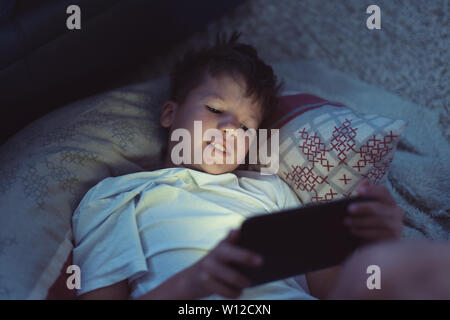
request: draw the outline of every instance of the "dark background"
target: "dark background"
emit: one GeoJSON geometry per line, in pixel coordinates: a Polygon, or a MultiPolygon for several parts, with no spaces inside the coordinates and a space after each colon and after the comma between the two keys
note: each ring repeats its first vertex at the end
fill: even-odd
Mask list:
{"type": "Polygon", "coordinates": [[[167,0],[163,1],[145,0],[0,0],[0,106],[1,110],[0,143],[34,120],[54,109],[75,100],[119,86],[126,81],[128,73],[141,62],[162,54],[171,48],[173,44],[202,29],[210,22],[235,8],[242,0],[213,1],[201,0],[187,1],[167,0]],[[67,30],[66,20],[69,16],[65,9],[72,4],[79,5],[82,9],[81,14],[82,26],[81,30],[67,30]]]}

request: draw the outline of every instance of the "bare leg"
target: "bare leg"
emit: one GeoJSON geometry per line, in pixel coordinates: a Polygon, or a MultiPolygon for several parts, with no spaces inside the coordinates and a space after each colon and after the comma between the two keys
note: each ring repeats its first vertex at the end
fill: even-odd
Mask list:
{"type": "MultiPolygon", "coordinates": [[[[344,264],[335,287],[327,298],[332,299],[450,299],[450,243],[413,240],[400,240],[376,244],[363,248],[350,257],[344,264]],[[371,264],[379,267],[380,283],[380,289],[374,288],[369,290],[367,282],[374,279],[375,271],[368,272],[368,268],[371,264]]],[[[373,287],[376,282],[370,281],[369,287],[373,287]]]]}

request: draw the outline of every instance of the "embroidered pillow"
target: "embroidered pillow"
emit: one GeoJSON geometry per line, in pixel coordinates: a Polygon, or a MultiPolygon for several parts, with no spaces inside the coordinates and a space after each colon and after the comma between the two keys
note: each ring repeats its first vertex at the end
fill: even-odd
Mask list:
{"type": "Polygon", "coordinates": [[[263,128],[279,129],[279,168],[277,174],[293,189],[303,204],[328,201],[355,195],[354,191],[359,182],[364,178],[368,178],[374,184],[380,183],[385,176],[393,159],[397,144],[407,125],[407,120],[393,119],[374,114],[357,114],[342,104],[330,102],[321,98],[308,94],[294,94],[280,97],[278,106],[262,125],[263,128]]]}

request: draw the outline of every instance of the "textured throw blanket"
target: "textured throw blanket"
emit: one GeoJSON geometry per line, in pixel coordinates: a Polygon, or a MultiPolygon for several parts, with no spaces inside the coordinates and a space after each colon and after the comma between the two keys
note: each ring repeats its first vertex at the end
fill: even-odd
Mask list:
{"type": "Polygon", "coordinates": [[[263,59],[269,62],[284,61],[277,66],[280,76],[285,77],[293,92],[309,92],[328,99],[344,103],[357,111],[365,113],[375,113],[408,120],[409,124],[390,169],[386,183],[399,204],[406,212],[405,237],[417,238],[450,239],[450,198],[449,159],[450,147],[449,88],[448,63],[449,59],[448,40],[449,2],[445,0],[426,1],[418,0],[399,1],[379,0],[375,3],[381,8],[381,30],[370,31],[365,27],[367,2],[356,0],[337,1],[317,0],[287,1],[249,0],[228,15],[212,23],[207,30],[181,42],[170,52],[144,65],[136,75],[136,80],[152,79],[156,75],[166,75],[174,62],[189,48],[196,48],[214,41],[216,32],[242,31],[242,40],[255,46],[263,59]],[[315,60],[322,63],[302,62],[297,59],[315,60]],[[333,70],[341,70],[344,74],[333,70]]]}
{"type": "Polygon", "coordinates": [[[286,81],[286,92],[308,92],[330,100],[343,103],[357,112],[366,113],[375,113],[399,119],[407,119],[409,124],[400,142],[385,183],[395,198],[397,203],[406,211],[404,237],[411,238],[424,238],[450,240],[450,148],[442,128],[439,124],[439,113],[415,104],[379,88],[365,83],[355,78],[316,62],[298,60],[277,63],[273,65],[278,75],[286,81]]]}

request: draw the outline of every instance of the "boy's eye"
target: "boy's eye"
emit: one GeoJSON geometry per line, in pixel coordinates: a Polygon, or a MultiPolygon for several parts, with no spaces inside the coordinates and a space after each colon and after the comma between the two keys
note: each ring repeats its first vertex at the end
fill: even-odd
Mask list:
{"type": "MultiPolygon", "coordinates": [[[[214,108],[208,105],[205,105],[206,108],[210,111],[214,113],[220,114],[221,112],[222,114],[222,111],[214,108]]],[[[243,125],[239,126],[245,131],[247,131],[249,128],[247,126],[243,125]]]]}
{"type": "Polygon", "coordinates": [[[214,113],[222,113],[222,111],[218,110],[207,105],[204,106],[210,111],[214,113]]]}

